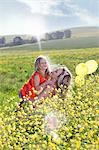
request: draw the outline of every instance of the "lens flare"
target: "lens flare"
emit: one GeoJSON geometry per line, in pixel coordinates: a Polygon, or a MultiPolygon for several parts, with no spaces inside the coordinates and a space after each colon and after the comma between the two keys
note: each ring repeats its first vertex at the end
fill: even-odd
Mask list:
{"type": "Polygon", "coordinates": [[[88,69],[85,63],[81,63],[77,65],[76,68],[76,74],[80,76],[84,76],[88,73],[88,69]]]}
{"type": "Polygon", "coordinates": [[[86,74],[91,74],[95,72],[96,71],[98,67],[98,63],[94,60],[90,60],[86,62],[85,65],[86,65],[88,69],[88,73],[86,74]]]}

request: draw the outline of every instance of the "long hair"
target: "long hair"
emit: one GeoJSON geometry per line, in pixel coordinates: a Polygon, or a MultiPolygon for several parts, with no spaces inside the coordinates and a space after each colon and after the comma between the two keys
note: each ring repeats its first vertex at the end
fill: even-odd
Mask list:
{"type": "Polygon", "coordinates": [[[38,57],[37,57],[34,64],[35,66],[35,71],[39,71],[39,67],[38,67],[40,63],[41,59],[44,59],[47,63],[48,66],[45,72],[46,75],[49,75],[50,71],[50,66],[48,61],[46,57],[44,56],[40,56],[38,57]]]}

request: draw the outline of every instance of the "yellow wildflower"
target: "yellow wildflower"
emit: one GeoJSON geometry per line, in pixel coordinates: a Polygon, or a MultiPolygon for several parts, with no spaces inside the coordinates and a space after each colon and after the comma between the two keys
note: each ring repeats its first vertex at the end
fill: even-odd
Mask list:
{"type": "Polygon", "coordinates": [[[82,76],[77,76],[76,75],[75,82],[77,86],[81,86],[84,85],[85,81],[84,77],[82,76]]]}

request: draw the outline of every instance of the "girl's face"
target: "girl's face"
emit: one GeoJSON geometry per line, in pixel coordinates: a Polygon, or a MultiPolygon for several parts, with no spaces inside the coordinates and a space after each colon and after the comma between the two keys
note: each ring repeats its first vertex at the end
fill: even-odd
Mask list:
{"type": "Polygon", "coordinates": [[[48,65],[45,59],[41,59],[39,65],[39,69],[43,71],[45,71],[48,67],[48,65]]]}

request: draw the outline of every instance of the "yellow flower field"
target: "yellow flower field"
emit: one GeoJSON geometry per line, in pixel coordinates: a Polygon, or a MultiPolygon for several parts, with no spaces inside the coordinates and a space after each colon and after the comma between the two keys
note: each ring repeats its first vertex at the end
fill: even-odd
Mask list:
{"type": "MultiPolygon", "coordinates": [[[[18,103],[22,100],[19,100],[18,95],[18,90],[22,85],[27,78],[31,75],[31,68],[33,60],[39,53],[34,54],[33,57],[29,54],[28,57],[19,55],[19,54],[12,57],[12,55],[6,56],[2,56],[7,58],[7,65],[2,65],[0,69],[1,73],[0,75],[2,80],[0,88],[1,88],[0,97],[1,97],[0,104],[0,150],[90,150],[98,150],[99,139],[98,138],[98,126],[99,124],[98,119],[99,109],[98,111],[99,88],[99,83],[98,66],[94,72],[90,74],[86,73],[83,77],[78,74],[76,75],[75,69],[78,64],[87,62],[89,59],[86,59],[89,54],[87,50],[85,51],[76,51],[72,51],[72,54],[68,51],[61,51],[60,55],[62,59],[57,59],[60,58],[57,52],[49,55],[53,60],[53,62],[59,63],[58,61],[63,64],[67,65],[70,69],[73,74],[73,81],[67,95],[65,90],[61,96],[61,90],[59,89],[54,97],[50,97],[40,101],[36,103],[36,107],[32,102],[28,101],[27,100],[20,109],[18,103]],[[84,54],[84,60],[79,60],[79,59],[75,60],[78,55],[81,59],[84,54]],[[67,63],[66,55],[72,57],[67,63]],[[74,54],[79,53],[75,57],[74,54]]],[[[95,60],[98,64],[98,59],[93,58],[93,51],[90,51],[90,60],[95,60]]],[[[97,49],[95,53],[98,53],[97,49]]]]}

